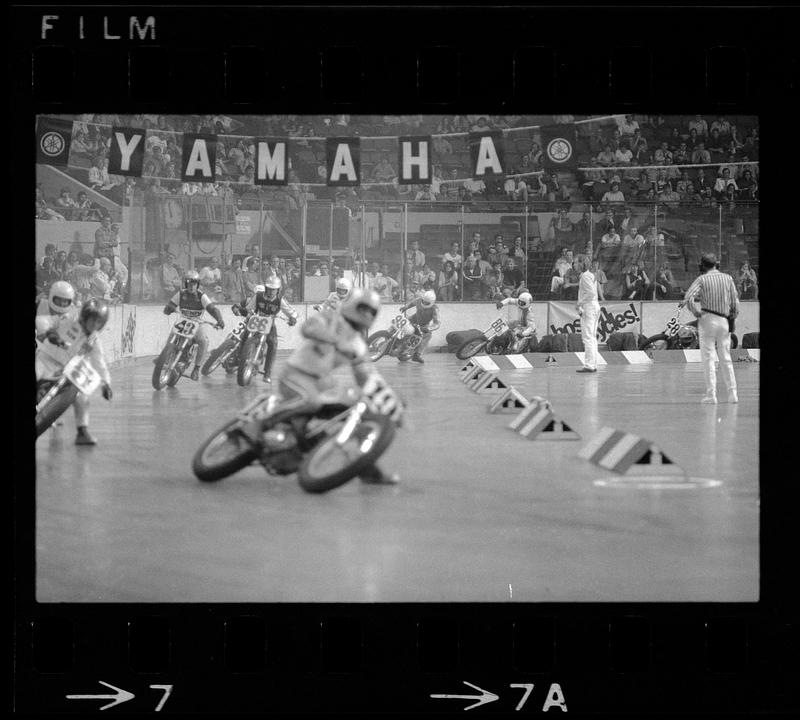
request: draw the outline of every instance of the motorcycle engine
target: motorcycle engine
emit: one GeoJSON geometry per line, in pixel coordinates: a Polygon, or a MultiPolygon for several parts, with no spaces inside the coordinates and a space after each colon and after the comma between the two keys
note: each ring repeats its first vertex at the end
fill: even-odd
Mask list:
{"type": "Polygon", "coordinates": [[[678,346],[683,349],[688,349],[694,346],[696,341],[698,340],[697,335],[697,331],[692,326],[683,326],[678,331],[676,339],[678,346]]]}
{"type": "Polygon", "coordinates": [[[282,424],[265,431],[262,436],[263,442],[262,463],[269,474],[284,475],[296,472],[302,460],[302,453],[298,447],[296,435],[288,425],[282,424]]]}

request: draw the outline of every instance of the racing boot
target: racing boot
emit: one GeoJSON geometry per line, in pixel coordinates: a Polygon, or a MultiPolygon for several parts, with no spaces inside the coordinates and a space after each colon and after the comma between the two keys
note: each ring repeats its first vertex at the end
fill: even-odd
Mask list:
{"type": "Polygon", "coordinates": [[[265,372],[263,374],[263,382],[269,384],[271,384],[271,377],[269,373],[265,372]]]}
{"type": "Polygon", "coordinates": [[[199,373],[200,369],[198,365],[195,365],[191,373],[190,378],[190,379],[194,381],[198,381],[199,377],[199,373]]]}
{"type": "Polygon", "coordinates": [[[424,364],[424,361],[420,354],[416,354],[412,355],[411,360],[418,363],[424,364]]]}
{"type": "Polygon", "coordinates": [[[96,445],[97,443],[96,439],[88,432],[87,426],[83,425],[77,428],[77,432],[75,442],[76,445],[96,445]]]}
{"type": "Polygon", "coordinates": [[[395,485],[399,483],[400,477],[397,472],[386,474],[377,466],[373,465],[360,473],[359,477],[363,483],[382,485],[395,485]]]}

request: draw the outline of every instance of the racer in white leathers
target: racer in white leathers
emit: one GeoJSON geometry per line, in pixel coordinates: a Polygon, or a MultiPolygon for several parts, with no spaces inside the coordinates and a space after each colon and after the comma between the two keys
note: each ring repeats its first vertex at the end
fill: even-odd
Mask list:
{"type": "MultiPolygon", "coordinates": [[[[337,385],[330,375],[335,368],[349,363],[357,383],[369,394],[380,395],[383,407],[395,407],[394,416],[398,418],[402,408],[399,399],[388,386],[370,361],[367,346],[362,335],[373,323],[380,305],[380,297],[372,290],[353,289],[336,312],[324,312],[311,316],[300,328],[304,340],[287,360],[278,377],[278,390],[284,407],[294,403],[302,404],[318,402],[322,394],[333,389],[337,385]]],[[[394,484],[400,479],[397,474],[386,475],[376,465],[360,474],[362,481],[381,484],[394,484]]]]}
{"type": "Polygon", "coordinates": [[[518,320],[510,321],[509,326],[515,337],[521,337],[526,339],[517,352],[524,352],[528,346],[531,339],[535,337],[537,330],[531,306],[532,302],[532,295],[527,292],[521,292],[518,298],[514,298],[510,297],[496,303],[497,310],[510,304],[515,304],[520,310],[520,316],[518,320]]]}
{"type": "MultiPolygon", "coordinates": [[[[105,400],[112,400],[110,376],[98,334],[107,322],[109,312],[107,304],[102,299],[90,299],[79,309],[73,304],[74,292],[67,292],[55,282],[55,292],[51,289],[50,300],[54,309],[52,314],[37,314],[35,322],[37,337],[41,342],[36,355],[35,366],[37,385],[37,402],[48,389],[50,380],[58,378],[67,362],[88,343],[89,349],[87,357],[100,376],[102,382],[101,391],[105,400]]],[[[89,397],[79,392],[73,404],[77,430],[75,445],[96,445],[96,440],[89,434],[89,397]]]]}
{"type": "Polygon", "coordinates": [[[347,278],[342,277],[337,280],[334,292],[331,292],[321,305],[314,305],[313,309],[317,311],[327,310],[337,310],[343,301],[347,299],[353,288],[352,281],[347,278]]]}
{"type": "Polygon", "coordinates": [[[426,290],[418,297],[408,302],[400,308],[399,312],[403,313],[415,307],[415,313],[409,318],[410,322],[421,333],[421,339],[411,359],[416,362],[423,363],[422,355],[432,336],[432,332],[440,327],[439,315],[435,292],[431,290],[426,290]]]}

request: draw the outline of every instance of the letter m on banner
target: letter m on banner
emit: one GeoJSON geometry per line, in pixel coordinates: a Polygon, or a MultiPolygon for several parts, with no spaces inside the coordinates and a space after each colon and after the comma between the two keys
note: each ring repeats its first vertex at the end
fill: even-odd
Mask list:
{"type": "Polygon", "coordinates": [[[545,169],[556,170],[563,168],[571,170],[577,168],[577,154],[575,150],[576,138],[575,124],[563,124],[561,125],[545,126],[540,129],[543,150],[542,165],[545,169]]]}
{"type": "Polygon", "coordinates": [[[429,184],[432,178],[431,167],[431,156],[430,152],[431,144],[429,136],[403,136],[398,139],[398,165],[400,169],[399,184],[429,184]]]}
{"type": "Polygon", "coordinates": [[[255,141],[256,150],[255,154],[256,166],[254,181],[255,185],[288,185],[289,156],[286,139],[272,139],[260,138],[255,141]]]}
{"type": "Polygon", "coordinates": [[[141,177],[142,173],[145,143],[145,131],[137,128],[112,127],[108,172],[112,174],[126,176],[141,177]]]}

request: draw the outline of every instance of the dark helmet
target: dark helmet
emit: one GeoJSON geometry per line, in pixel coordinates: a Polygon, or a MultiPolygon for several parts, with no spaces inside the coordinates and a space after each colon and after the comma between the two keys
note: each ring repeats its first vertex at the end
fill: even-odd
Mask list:
{"type": "Polygon", "coordinates": [[[713,268],[719,267],[719,262],[715,254],[711,253],[704,253],[701,257],[699,267],[701,273],[705,272],[713,268]]]}
{"type": "Polygon", "coordinates": [[[79,322],[84,332],[88,335],[94,332],[99,332],[107,323],[109,315],[109,309],[107,303],[101,299],[92,298],[82,305],[79,315],[79,322]]]}

